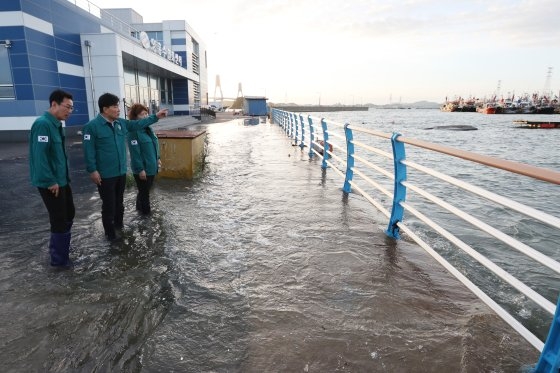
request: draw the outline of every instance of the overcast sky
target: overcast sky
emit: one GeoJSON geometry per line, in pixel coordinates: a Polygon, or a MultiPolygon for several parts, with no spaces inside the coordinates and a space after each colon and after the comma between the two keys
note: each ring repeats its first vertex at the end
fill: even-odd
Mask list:
{"type": "Polygon", "coordinates": [[[490,97],[499,87],[502,95],[541,92],[548,88],[558,95],[560,86],[560,0],[545,0],[441,1],[435,0],[209,0],[92,0],[101,8],[132,8],[142,15],[145,22],[160,22],[164,20],[185,20],[198,34],[208,48],[208,80],[210,101],[214,97],[216,75],[220,76],[224,97],[236,97],[240,82],[245,96],[266,95],[271,102],[294,102],[300,104],[353,104],[427,101],[442,102],[446,97],[463,96],[490,97]],[[547,79],[549,66],[553,68],[551,79],[547,79]]]}

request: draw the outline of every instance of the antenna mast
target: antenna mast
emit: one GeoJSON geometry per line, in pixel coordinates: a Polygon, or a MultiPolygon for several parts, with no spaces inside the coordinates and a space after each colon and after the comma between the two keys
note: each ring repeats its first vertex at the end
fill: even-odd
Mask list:
{"type": "Polygon", "coordinates": [[[552,95],[551,88],[551,83],[552,73],[553,67],[548,67],[545,83],[543,90],[543,95],[549,97],[550,99],[552,95]]]}
{"type": "Polygon", "coordinates": [[[495,94],[496,99],[500,94],[501,88],[501,80],[498,80],[497,86],[495,94]]]}

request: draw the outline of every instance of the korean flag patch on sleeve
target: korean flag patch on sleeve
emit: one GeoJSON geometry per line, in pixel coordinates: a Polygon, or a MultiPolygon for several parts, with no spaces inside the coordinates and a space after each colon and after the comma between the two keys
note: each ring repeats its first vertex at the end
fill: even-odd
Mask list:
{"type": "Polygon", "coordinates": [[[90,140],[90,134],[84,134],[84,140],[90,140]]]}
{"type": "Polygon", "coordinates": [[[131,140],[131,145],[138,145],[138,141],[136,139],[132,139],[134,140],[131,140]]]}
{"type": "Polygon", "coordinates": [[[48,136],[40,135],[39,134],[37,142],[41,142],[48,143],[49,141],[49,140],[48,136]]]}

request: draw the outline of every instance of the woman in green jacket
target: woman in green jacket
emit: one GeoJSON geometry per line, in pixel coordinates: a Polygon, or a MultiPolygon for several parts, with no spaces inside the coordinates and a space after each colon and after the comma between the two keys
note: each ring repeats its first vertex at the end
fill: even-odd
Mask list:
{"type": "MultiPolygon", "coordinates": [[[[127,136],[129,151],[131,159],[131,168],[137,185],[138,191],[136,202],[136,209],[146,216],[151,213],[150,199],[150,191],[159,168],[161,166],[158,139],[153,130],[149,127],[140,130],[128,132],[127,136]]],[[[131,106],[129,112],[129,119],[133,120],[142,119],[148,116],[148,107],[138,103],[131,106]]]]}

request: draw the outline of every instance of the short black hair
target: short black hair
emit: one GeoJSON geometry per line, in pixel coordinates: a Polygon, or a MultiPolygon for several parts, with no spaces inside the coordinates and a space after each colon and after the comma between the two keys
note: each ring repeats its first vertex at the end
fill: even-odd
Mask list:
{"type": "Polygon", "coordinates": [[[72,94],[60,89],[57,89],[52,92],[49,97],[49,104],[52,106],[53,101],[57,103],[57,104],[61,104],[65,98],[72,100],[73,98],[72,94]]]}
{"type": "Polygon", "coordinates": [[[112,106],[117,105],[119,104],[120,100],[116,95],[109,93],[104,93],[99,97],[98,102],[99,109],[102,114],[103,112],[103,108],[112,106]]]}

